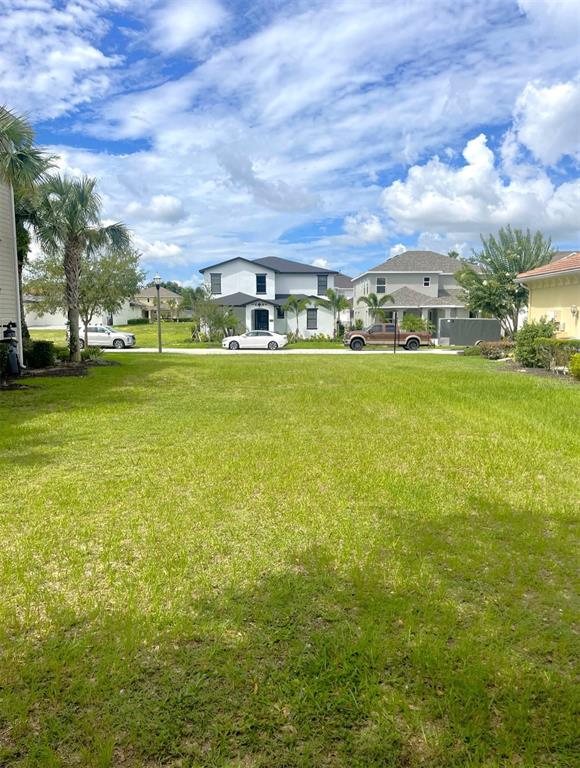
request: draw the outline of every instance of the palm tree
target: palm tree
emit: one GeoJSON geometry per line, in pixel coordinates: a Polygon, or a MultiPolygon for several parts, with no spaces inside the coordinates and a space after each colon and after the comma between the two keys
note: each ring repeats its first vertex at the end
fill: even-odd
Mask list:
{"type": "Polygon", "coordinates": [[[326,299],[318,299],[317,303],[321,306],[333,312],[333,320],[334,336],[336,339],[338,328],[338,319],[340,312],[341,312],[350,308],[350,304],[348,300],[344,295],[340,294],[332,288],[328,288],[326,292],[326,299]]]}
{"type": "Polygon", "coordinates": [[[373,321],[384,321],[385,317],[384,311],[384,307],[388,302],[393,303],[395,302],[391,294],[383,294],[380,298],[374,293],[370,293],[366,296],[363,296],[358,299],[358,303],[364,303],[368,308],[373,321]]]}
{"type": "Polygon", "coordinates": [[[512,229],[510,225],[499,229],[498,235],[481,236],[482,252],[474,252],[474,262],[464,263],[454,277],[464,290],[467,304],[471,310],[484,312],[498,318],[506,334],[512,336],[517,332],[520,312],[528,303],[528,289],[524,284],[516,283],[515,279],[519,273],[531,270],[550,262],[555,252],[550,239],[545,237],[538,231],[533,234],[528,230],[512,229]]]}
{"type": "Polygon", "coordinates": [[[43,250],[50,254],[57,254],[62,258],[66,284],[66,303],[68,308],[70,360],[80,362],[79,333],[79,280],[83,253],[104,246],[121,249],[130,247],[130,235],[124,224],[117,223],[106,226],[101,225],[100,218],[102,203],[96,189],[96,179],[87,177],[73,179],[56,175],[39,186],[39,199],[37,235],[43,250]]]}
{"type": "Polygon", "coordinates": [[[296,336],[299,337],[299,315],[311,304],[311,300],[308,297],[300,298],[290,295],[282,307],[283,311],[294,314],[296,319],[296,336]]]}
{"type": "Polygon", "coordinates": [[[35,188],[45,177],[46,172],[52,164],[52,158],[46,155],[43,150],[34,145],[34,130],[24,118],[17,116],[4,107],[0,106],[0,180],[11,187],[14,200],[15,220],[21,324],[23,336],[29,337],[24,315],[22,297],[22,271],[30,248],[30,229],[34,228],[36,216],[35,195],[35,188]]]}

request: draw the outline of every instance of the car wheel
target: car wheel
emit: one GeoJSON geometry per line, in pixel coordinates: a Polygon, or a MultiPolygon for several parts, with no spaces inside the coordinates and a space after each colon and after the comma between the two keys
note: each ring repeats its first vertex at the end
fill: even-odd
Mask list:
{"type": "Polygon", "coordinates": [[[416,339],[411,339],[406,342],[405,347],[407,350],[411,351],[415,351],[419,348],[420,344],[418,340],[416,339]]]}
{"type": "Polygon", "coordinates": [[[122,339],[117,339],[113,341],[113,347],[116,349],[123,349],[125,348],[125,344],[122,339]]]}
{"type": "Polygon", "coordinates": [[[268,349],[274,351],[278,349],[278,345],[277,342],[274,341],[270,341],[268,345],[268,349]]]}
{"type": "Polygon", "coordinates": [[[79,349],[82,350],[84,349],[85,345],[84,340],[80,339],[79,340],[79,349]]]}
{"type": "Polygon", "coordinates": [[[360,339],[354,339],[350,344],[351,349],[355,351],[360,351],[362,350],[364,345],[362,340],[360,339]]]}
{"type": "Polygon", "coordinates": [[[237,341],[233,341],[229,343],[229,349],[232,350],[239,350],[239,344],[237,341]]]}

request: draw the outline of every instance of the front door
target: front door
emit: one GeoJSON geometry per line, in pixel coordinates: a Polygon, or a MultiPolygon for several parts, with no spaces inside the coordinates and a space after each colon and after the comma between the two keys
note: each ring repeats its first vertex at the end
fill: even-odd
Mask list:
{"type": "Polygon", "coordinates": [[[269,311],[266,309],[255,309],[253,315],[253,330],[259,330],[264,331],[269,329],[269,311]]]}

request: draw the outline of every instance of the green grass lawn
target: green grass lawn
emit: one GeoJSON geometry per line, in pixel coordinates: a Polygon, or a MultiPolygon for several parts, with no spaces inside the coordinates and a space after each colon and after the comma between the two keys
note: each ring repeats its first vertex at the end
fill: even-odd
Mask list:
{"type": "Polygon", "coordinates": [[[574,662],[578,654],[576,573],[580,456],[580,387],[556,380],[505,372],[498,365],[476,358],[402,356],[197,358],[124,355],[119,366],[94,369],[87,378],[34,380],[31,389],[0,393],[0,521],[0,766],[304,768],[574,766],[578,735],[574,662]]]}

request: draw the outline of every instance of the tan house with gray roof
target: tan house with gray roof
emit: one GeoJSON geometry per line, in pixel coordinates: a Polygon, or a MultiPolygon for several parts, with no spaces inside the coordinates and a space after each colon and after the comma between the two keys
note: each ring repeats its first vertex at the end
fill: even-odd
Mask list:
{"type": "Polygon", "coordinates": [[[462,290],[453,276],[460,268],[462,263],[456,259],[431,251],[422,251],[412,250],[395,256],[365,272],[353,279],[353,298],[354,320],[361,319],[365,327],[373,323],[368,308],[360,299],[374,292],[379,298],[387,293],[392,296],[394,302],[385,304],[387,320],[391,319],[396,310],[399,322],[405,314],[413,314],[421,317],[430,322],[437,332],[439,318],[469,318],[470,313],[461,298],[462,290]]]}

